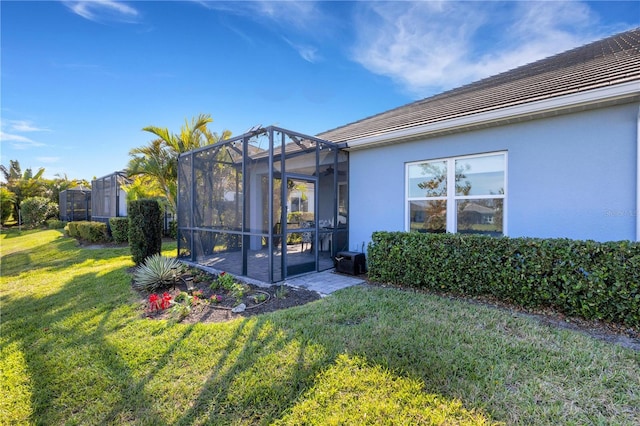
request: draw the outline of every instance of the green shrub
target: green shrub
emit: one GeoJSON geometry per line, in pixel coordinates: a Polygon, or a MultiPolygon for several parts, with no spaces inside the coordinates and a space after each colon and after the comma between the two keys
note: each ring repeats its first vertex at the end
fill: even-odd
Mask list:
{"type": "Polygon", "coordinates": [[[43,225],[47,219],[58,216],[58,205],[54,203],[45,197],[30,197],[23,200],[20,205],[23,224],[28,227],[35,228],[43,225]]]}
{"type": "Polygon", "coordinates": [[[143,263],[135,269],[133,276],[133,287],[139,290],[145,290],[149,292],[153,292],[160,288],[173,284],[174,275],[181,266],[177,259],[164,257],[159,254],[155,254],[145,259],[143,263]]]}
{"type": "Polygon", "coordinates": [[[602,243],[564,239],[498,238],[476,235],[375,232],[368,248],[369,278],[375,281],[471,296],[490,296],[526,307],[550,307],[571,316],[609,321],[635,326],[640,325],[640,244],[626,241],[602,243]]]}
{"type": "Polygon", "coordinates": [[[85,221],[74,221],[68,223],[65,228],[69,236],[78,239],[94,243],[101,243],[110,242],[111,240],[108,234],[107,225],[101,222],[85,221]]]}
{"type": "Polygon", "coordinates": [[[125,217],[114,217],[109,219],[109,224],[113,241],[116,243],[123,243],[128,242],[129,218],[125,217]]]}
{"type": "Polygon", "coordinates": [[[174,221],[169,222],[168,237],[175,240],[177,239],[177,221],[174,220],[174,221]]]}
{"type": "Polygon", "coordinates": [[[77,228],[78,222],[69,222],[65,227],[66,234],[70,237],[75,238],[79,238],[79,232],[77,228]]]}
{"type": "Polygon", "coordinates": [[[128,209],[129,227],[129,244],[133,260],[138,266],[148,257],[161,252],[163,226],[162,217],[162,210],[160,204],[155,200],[145,199],[130,201],[128,209]]]}
{"type": "Polygon", "coordinates": [[[46,221],[47,228],[50,229],[61,229],[65,228],[65,222],[57,219],[50,219],[46,221]]]}
{"type": "Polygon", "coordinates": [[[109,242],[110,240],[106,223],[100,222],[84,221],[80,221],[78,227],[80,238],[86,241],[94,243],[98,243],[109,242]]]}

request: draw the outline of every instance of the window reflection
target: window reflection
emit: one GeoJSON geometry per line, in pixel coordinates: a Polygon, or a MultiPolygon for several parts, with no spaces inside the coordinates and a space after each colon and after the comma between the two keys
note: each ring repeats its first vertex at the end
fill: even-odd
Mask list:
{"type": "Polygon", "coordinates": [[[446,182],[447,176],[447,165],[445,161],[434,161],[409,166],[408,174],[409,178],[409,197],[431,197],[446,196],[447,188],[446,182]]]}
{"type": "Polygon", "coordinates": [[[434,200],[432,201],[414,201],[410,202],[410,230],[412,231],[428,233],[442,233],[446,232],[446,200],[434,200]]]}
{"type": "Polygon", "coordinates": [[[470,196],[481,195],[492,195],[504,193],[504,173],[505,169],[504,160],[504,154],[460,159],[455,161],[456,175],[456,195],[470,196]]]}

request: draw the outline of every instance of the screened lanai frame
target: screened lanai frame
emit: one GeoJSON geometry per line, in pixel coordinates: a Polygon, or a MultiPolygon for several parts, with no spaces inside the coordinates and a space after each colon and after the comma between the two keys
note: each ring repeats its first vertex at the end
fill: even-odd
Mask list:
{"type": "Polygon", "coordinates": [[[59,195],[59,214],[60,220],[68,222],[75,221],[91,221],[91,190],[80,186],[61,191],[59,195]]]}
{"type": "Polygon", "coordinates": [[[108,224],[110,218],[127,216],[127,203],[126,194],[122,186],[131,182],[124,171],[118,171],[111,174],[92,180],[91,212],[93,221],[103,222],[108,224]]]}
{"type": "Polygon", "coordinates": [[[178,258],[218,270],[267,282],[277,282],[301,273],[325,270],[333,267],[333,258],[337,252],[348,249],[348,154],[337,144],[310,136],[273,126],[255,129],[245,134],[182,154],[178,158],[178,203],[177,208],[178,258]]]}

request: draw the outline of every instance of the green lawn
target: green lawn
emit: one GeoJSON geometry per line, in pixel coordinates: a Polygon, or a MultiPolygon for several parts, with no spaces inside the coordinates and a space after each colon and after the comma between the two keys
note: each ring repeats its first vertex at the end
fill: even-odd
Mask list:
{"type": "MultiPolygon", "coordinates": [[[[575,332],[553,328],[502,311],[428,295],[381,288],[353,287],[306,306],[222,324],[183,324],[142,318],[143,307],[132,294],[127,269],[132,266],[128,249],[82,249],[58,230],[2,232],[0,239],[2,253],[0,355],[0,424],[138,424],[142,425],[245,424],[409,424],[491,424],[499,422],[528,425],[587,424],[640,425],[640,353],[602,342],[575,332]]],[[[167,255],[176,255],[174,245],[165,247],[167,255]]]]}

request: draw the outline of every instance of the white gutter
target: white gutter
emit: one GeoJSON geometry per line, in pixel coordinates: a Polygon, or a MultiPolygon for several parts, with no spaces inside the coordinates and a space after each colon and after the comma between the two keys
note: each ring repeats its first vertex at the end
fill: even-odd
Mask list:
{"type": "Polygon", "coordinates": [[[555,112],[559,112],[574,108],[585,107],[603,102],[609,102],[640,95],[640,81],[633,81],[577,93],[570,94],[524,104],[501,108],[493,111],[483,112],[467,116],[454,118],[437,122],[377,135],[347,141],[348,149],[361,149],[396,141],[428,136],[432,134],[445,133],[463,130],[470,127],[485,126],[504,121],[513,120],[527,116],[532,116],[555,112]]]}

